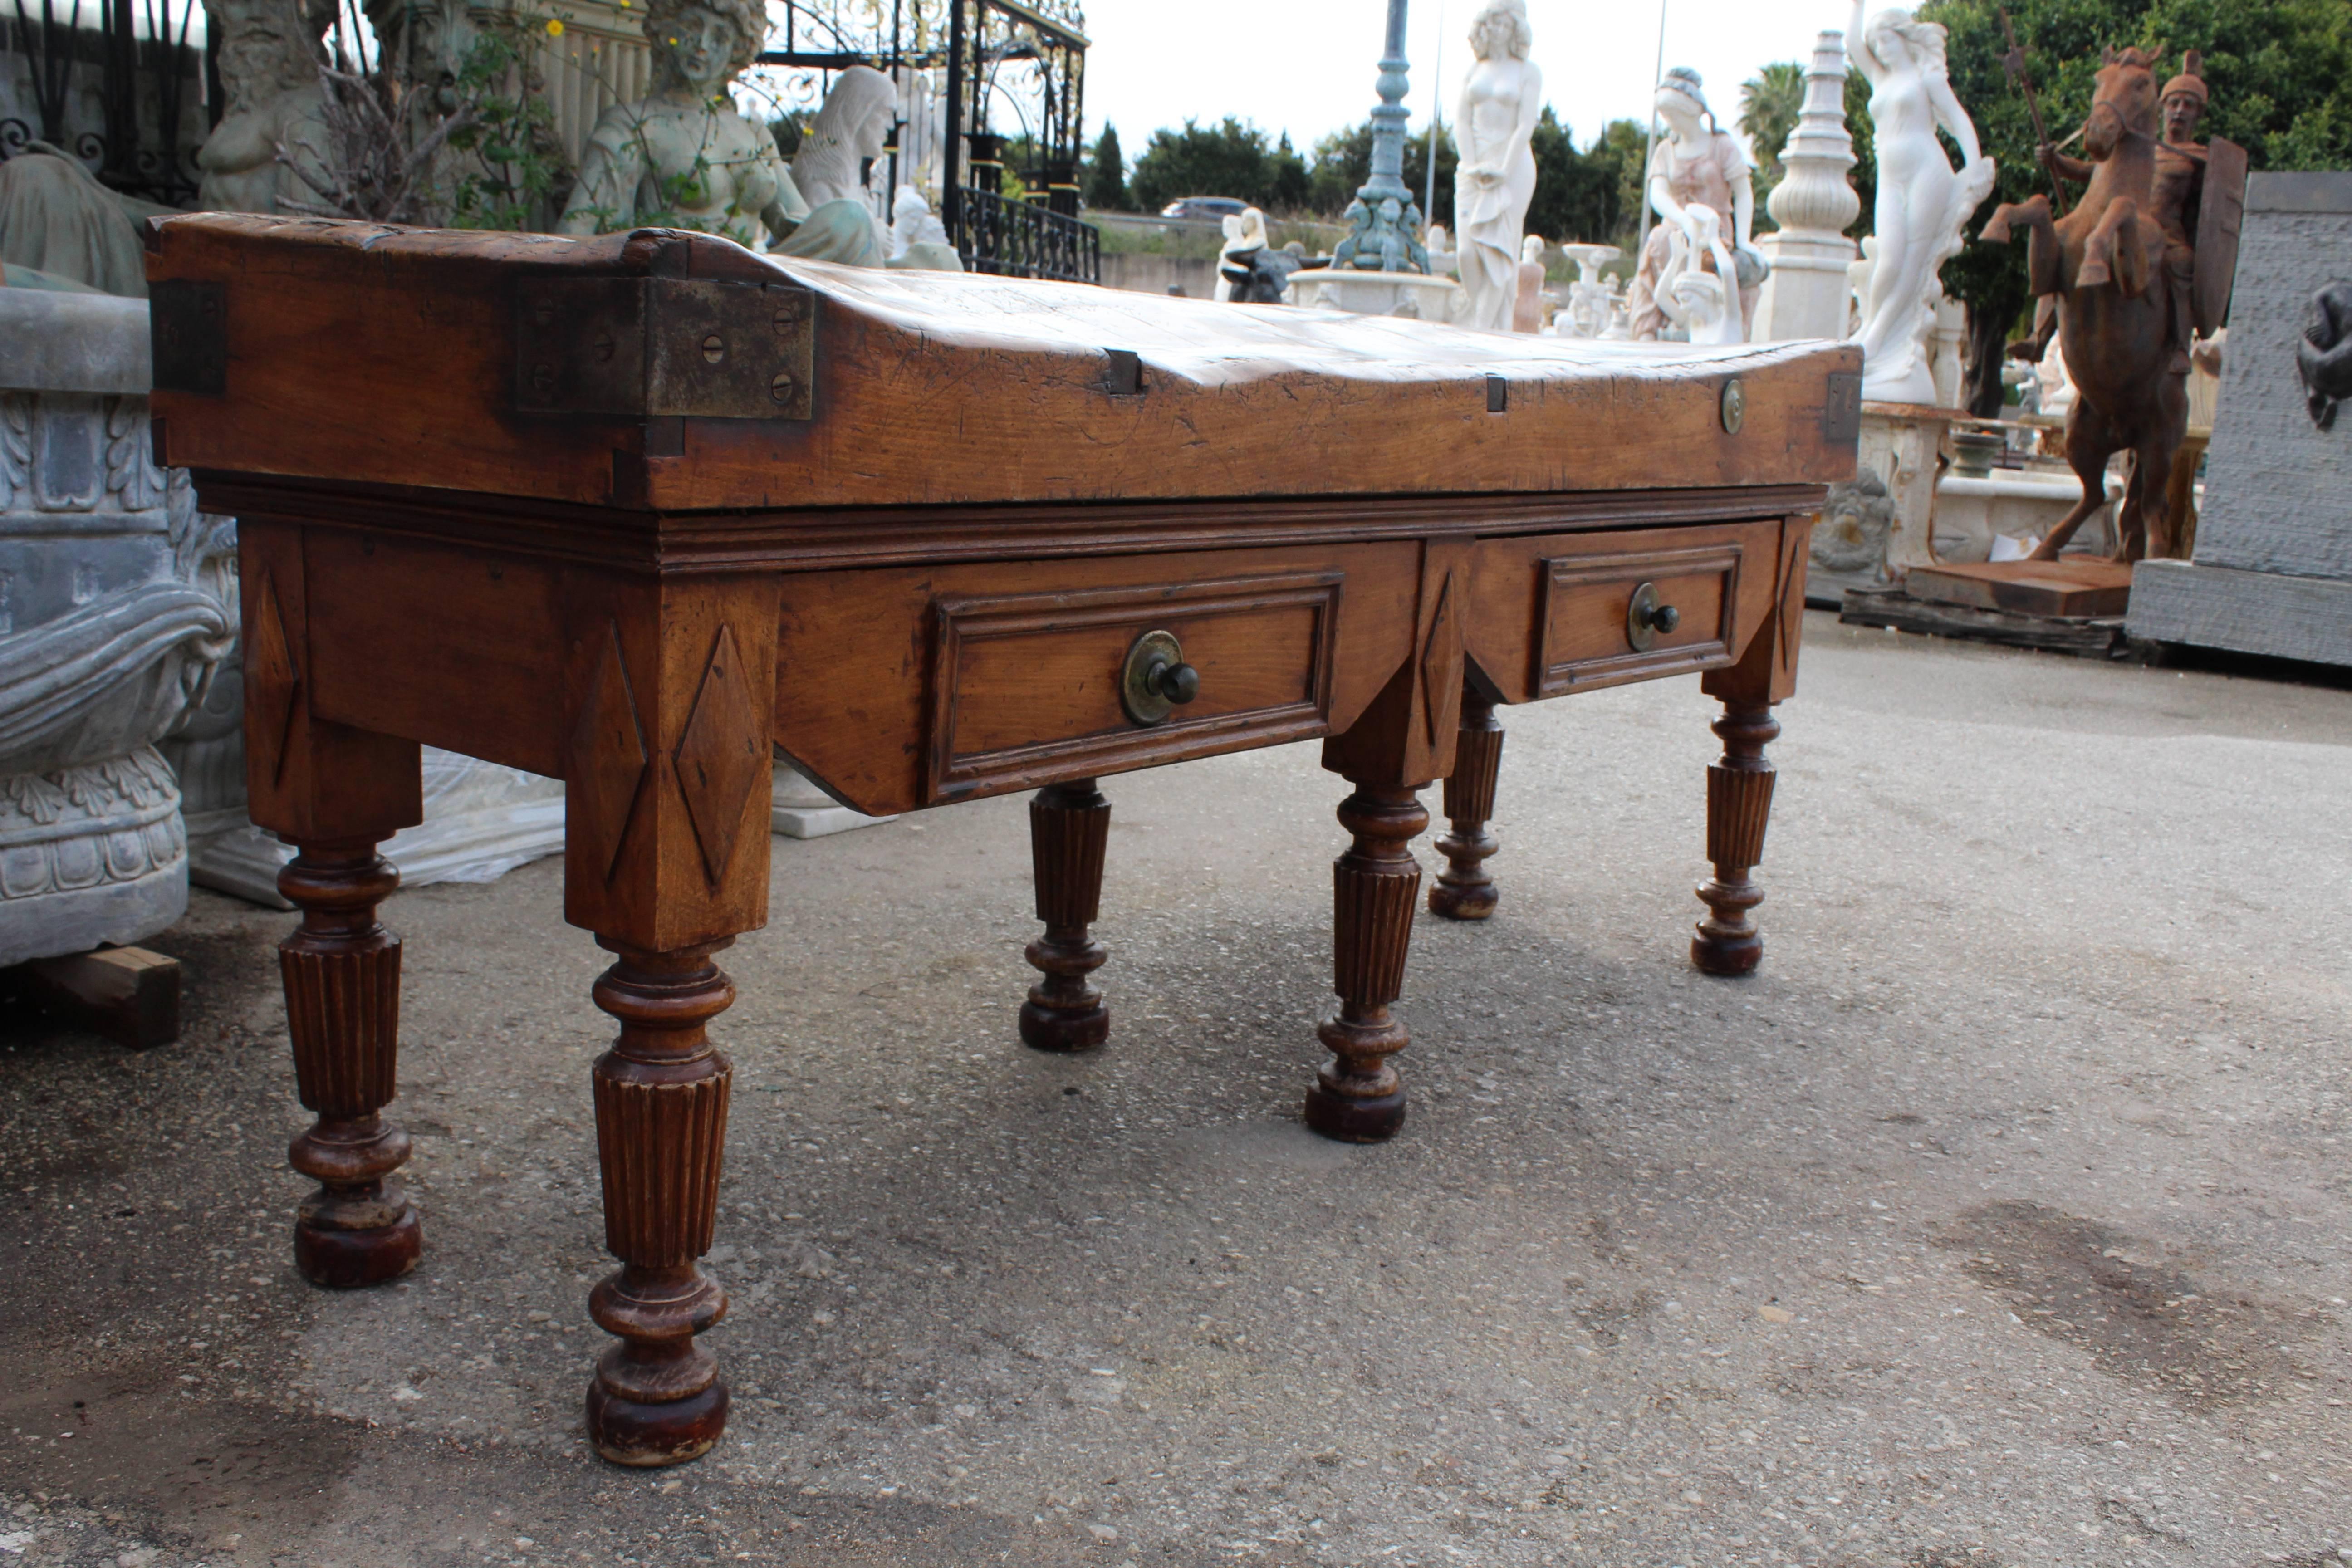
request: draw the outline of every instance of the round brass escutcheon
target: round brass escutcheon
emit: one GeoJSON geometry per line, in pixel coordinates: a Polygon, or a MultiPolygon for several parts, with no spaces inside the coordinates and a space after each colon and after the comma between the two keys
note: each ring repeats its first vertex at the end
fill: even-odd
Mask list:
{"type": "Polygon", "coordinates": [[[1662,603],[1655,584],[1644,581],[1634,589],[1629,605],[1626,621],[1626,635],[1629,645],[1636,651],[1648,651],[1660,633],[1671,635],[1679,626],[1679,612],[1675,606],[1662,603]]]}
{"type": "Polygon", "coordinates": [[[1175,706],[1191,702],[1199,693],[1199,673],[1183,660],[1181,646],[1172,633],[1155,629],[1141,635],[1130,647],[1124,664],[1121,679],[1121,702],[1129,718],[1140,725],[1153,725],[1167,720],[1175,706]]]}
{"type": "Polygon", "coordinates": [[[1745,394],[1743,382],[1736,375],[1726,382],[1720,396],[1719,410],[1722,426],[1727,433],[1738,434],[1744,421],[1745,406],[1745,394]]]}

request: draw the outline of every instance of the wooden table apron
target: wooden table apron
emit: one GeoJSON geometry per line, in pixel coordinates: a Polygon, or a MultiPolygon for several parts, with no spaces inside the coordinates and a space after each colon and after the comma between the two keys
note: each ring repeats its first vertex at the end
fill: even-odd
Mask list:
{"type": "Polygon", "coordinates": [[[1039,978],[1018,1010],[1020,1037],[1040,1050],[1087,1050],[1111,1036],[1097,923],[1110,806],[1099,781],[1140,768],[1312,738],[1348,785],[1333,882],[1335,1012],[1317,1030],[1330,1057],[1306,1092],[1308,1125],[1333,1138],[1383,1140],[1405,1119],[1398,1001],[1423,878],[1407,846],[1429,823],[1419,792],[1446,780],[1433,912],[1468,921],[1492,914],[1502,706],[1689,672],[1721,703],[1694,963],[1715,974],[1752,970],[1776,704],[1794,689],[1808,530],[1829,484],[1852,475],[1860,357],[1825,342],[1671,349],[1447,331],[1324,312],[1200,305],[1064,286],[782,262],[668,230],[572,241],[213,213],[149,226],[159,458],[194,468],[203,506],[239,519],[250,815],[298,850],[279,881],[302,920],[279,948],[300,1100],[317,1118],[289,1154],[319,1185],[297,1216],[297,1265],[320,1285],[367,1286],[415,1267],[422,1228],[396,1178],[410,1142],[394,1121],[400,943],[376,916],[398,879],[376,847],[421,816],[419,745],[431,744],[566,781],[564,915],[614,955],[592,994],[619,1031],[592,1071],[608,1246],[622,1267],[591,1291],[590,1315],[613,1336],[587,1391],[587,1433],[606,1458],[639,1466],[691,1460],[720,1438],[728,1393],[700,1334],[726,1312],[726,1291],[698,1268],[712,1239],[732,1068],[707,1033],[734,993],[713,956],[768,916],[771,765],[779,750],[848,805],[879,815],[1030,790],[1039,978]]]}

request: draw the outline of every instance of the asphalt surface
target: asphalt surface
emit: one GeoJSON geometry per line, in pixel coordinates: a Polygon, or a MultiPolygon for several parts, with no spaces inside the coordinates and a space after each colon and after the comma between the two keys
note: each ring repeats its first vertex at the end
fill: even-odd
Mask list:
{"type": "Polygon", "coordinates": [[[184,924],[152,944],[185,961],[189,1025],[178,1045],[139,1055],[13,1012],[0,1024],[0,1566],[494,1563],[1832,1565],[1906,1568],[2352,1563],[2351,970],[2352,692],[1856,633],[1813,616],[1801,694],[1784,708],[1759,975],[1724,983],[1690,970],[1710,710],[1688,679],[1507,711],[1496,918],[1479,927],[1421,919],[1407,984],[1409,1125],[1386,1147],[1328,1144],[1297,1121],[1328,973],[1328,872],[1342,787],[1307,745],[1117,779],[1105,920],[1112,1045],[1084,1060],[1030,1054],[1013,1034],[1030,917],[1024,801],[992,801],[775,851],[774,921],[722,957],[742,997],[715,1026],[739,1072],[715,1272],[735,1304],[711,1337],[737,1397],[728,1441],[704,1463],[649,1475],[604,1466],[578,1433],[602,1245],[586,1068],[611,1029],[588,995],[604,954],[560,921],[558,865],[396,897],[387,917],[407,941],[401,1100],[428,1253],[407,1282],[362,1294],[316,1291],[289,1265],[296,1105],[271,950],[289,918],[199,893],[184,924]]]}

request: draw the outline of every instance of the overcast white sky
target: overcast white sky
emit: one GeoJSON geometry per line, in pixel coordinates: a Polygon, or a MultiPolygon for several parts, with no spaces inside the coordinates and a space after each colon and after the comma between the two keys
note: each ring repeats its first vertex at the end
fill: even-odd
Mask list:
{"type": "MultiPolygon", "coordinates": [[[[1090,142],[1107,120],[1117,126],[1129,158],[1140,152],[1151,131],[1192,117],[1213,123],[1228,113],[1288,134],[1303,152],[1324,133],[1362,120],[1378,100],[1374,84],[1385,25],[1386,0],[1084,0],[1090,48],[1086,80],[1087,134],[1090,142]]],[[[1610,118],[1646,120],[1658,46],[1659,0],[1528,0],[1545,93],[1581,149],[1610,118]]],[[[1845,26],[1849,6],[1835,0],[1665,0],[1665,64],[1696,68],[1726,129],[1735,129],[1738,85],[1769,60],[1809,58],[1819,30],[1845,26]]],[[[1410,0],[1411,124],[1425,133],[1432,104],[1433,58],[1444,38],[1438,71],[1450,121],[1451,106],[1471,58],[1465,32],[1482,0],[1410,0]]]]}

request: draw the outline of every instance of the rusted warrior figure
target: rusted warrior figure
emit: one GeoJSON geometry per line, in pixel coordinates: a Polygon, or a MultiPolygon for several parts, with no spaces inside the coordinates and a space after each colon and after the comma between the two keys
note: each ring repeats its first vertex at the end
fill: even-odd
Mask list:
{"type": "Polygon", "coordinates": [[[2220,138],[2201,148],[2192,139],[2206,100],[2195,54],[2159,93],[2151,57],[2129,47],[2107,52],[2083,137],[2086,161],[2049,155],[2053,174],[2087,183],[2084,201],[2063,219],[2053,219],[2046,196],[2000,206],[1983,232],[1985,241],[2005,244],[2021,228],[2029,238],[2028,270],[2032,292],[2056,303],[2055,321],[2078,392],[2065,430],[2068,461],[2084,484],[2084,497],[2034,552],[2038,559],[2053,560],[2086,518],[2105,502],[2105,467],[2119,450],[2134,454],[2131,479],[2117,518],[2118,560],[2174,554],[2178,545],[2166,492],[2187,422],[2186,382],[2192,336],[2220,327],[2234,268],[2246,163],[2242,150],[2220,138]],[[2160,102],[2168,140],[2158,137],[2160,102]]]}

